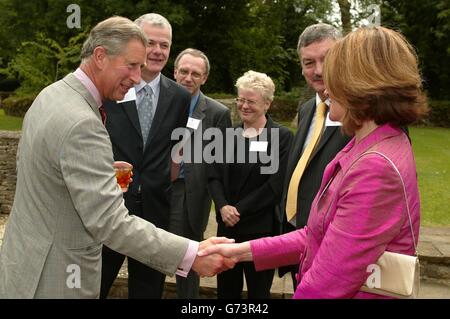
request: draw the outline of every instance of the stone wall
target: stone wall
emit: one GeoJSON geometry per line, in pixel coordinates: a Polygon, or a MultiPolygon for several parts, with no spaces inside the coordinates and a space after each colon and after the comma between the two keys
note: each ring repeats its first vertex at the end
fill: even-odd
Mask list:
{"type": "Polygon", "coordinates": [[[0,131],[0,214],[9,214],[11,209],[15,193],[16,175],[16,157],[17,147],[20,136],[20,132],[0,131]]]}

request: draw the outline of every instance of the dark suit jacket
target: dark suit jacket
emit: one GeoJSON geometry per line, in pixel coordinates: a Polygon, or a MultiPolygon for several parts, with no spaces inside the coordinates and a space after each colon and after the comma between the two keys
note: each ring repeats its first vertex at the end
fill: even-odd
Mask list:
{"type": "Polygon", "coordinates": [[[127,161],[133,165],[133,181],[129,188],[128,192],[124,193],[125,204],[133,214],[137,215],[151,222],[158,227],[166,229],[168,225],[170,204],[171,186],[170,176],[171,150],[176,141],[171,141],[171,135],[174,128],[185,127],[189,113],[190,97],[189,92],[175,82],[161,74],[160,90],[158,102],[145,150],[143,150],[143,141],[136,106],[136,101],[132,101],[118,104],[114,102],[109,102],[104,105],[107,114],[106,127],[110,135],[115,161],[127,161]],[[140,187],[142,197],[142,213],[135,204],[140,187]]]}
{"type": "MultiPolygon", "coordinates": [[[[297,228],[301,228],[305,226],[307,222],[312,202],[321,184],[323,172],[328,164],[343,147],[349,142],[351,138],[342,134],[340,126],[328,126],[323,133],[318,145],[304,171],[299,185],[298,192],[296,222],[297,228]]],[[[292,224],[287,224],[285,216],[285,210],[287,194],[290,180],[297,164],[301,156],[303,147],[312,121],[316,106],[315,96],[300,107],[299,112],[298,121],[298,129],[294,139],[288,161],[286,175],[280,212],[282,212],[285,223],[285,231],[289,231],[293,229],[292,224]]]]}
{"type": "MultiPolygon", "coordinates": [[[[216,217],[218,224],[218,235],[225,235],[229,236],[244,235],[263,234],[272,233],[277,229],[275,211],[275,207],[280,200],[283,182],[285,174],[287,159],[293,136],[290,130],[273,122],[269,116],[266,125],[268,132],[267,137],[268,145],[267,149],[270,153],[272,149],[271,136],[271,128],[279,128],[279,164],[278,171],[273,174],[261,174],[260,170],[261,166],[267,166],[270,164],[262,164],[258,159],[258,163],[230,164],[214,164],[210,173],[209,187],[211,195],[215,203],[216,213],[216,217]],[[234,227],[226,227],[222,220],[220,212],[220,208],[226,205],[230,205],[235,206],[240,214],[240,220],[234,227]],[[232,166],[241,165],[240,169],[242,174],[237,178],[233,179],[231,175],[232,166]]],[[[227,153],[231,152],[235,152],[235,148],[227,150],[227,153]]],[[[231,154],[227,154],[227,158],[236,158],[231,154]]]]}
{"type": "MultiPolygon", "coordinates": [[[[207,189],[208,178],[207,173],[207,166],[202,157],[202,163],[195,163],[192,159],[190,163],[184,163],[184,175],[186,190],[186,201],[189,225],[195,234],[202,235],[206,229],[211,206],[211,198],[207,189]]],[[[193,141],[198,140],[203,136],[203,132],[209,128],[219,128],[223,133],[228,128],[232,127],[230,111],[227,107],[216,101],[200,93],[199,99],[196,107],[191,117],[201,120],[202,128],[191,132],[192,141],[191,145],[192,155],[194,150],[193,141]]],[[[203,147],[211,141],[201,139],[203,147]]]]}

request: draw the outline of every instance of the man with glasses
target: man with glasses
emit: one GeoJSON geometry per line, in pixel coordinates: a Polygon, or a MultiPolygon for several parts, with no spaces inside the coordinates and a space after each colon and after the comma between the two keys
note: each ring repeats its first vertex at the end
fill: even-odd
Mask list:
{"type": "MultiPolygon", "coordinates": [[[[190,162],[181,162],[180,169],[174,177],[171,204],[169,231],[192,239],[196,238],[201,239],[207,226],[211,205],[211,199],[207,190],[207,184],[208,180],[205,163],[203,157],[203,149],[206,144],[202,142],[201,154],[194,155],[195,148],[192,141],[202,140],[203,132],[209,128],[220,128],[224,134],[226,128],[231,126],[230,110],[222,104],[204,95],[200,90],[201,86],[206,83],[210,70],[210,64],[206,55],[199,50],[188,48],[181,52],[175,60],[174,78],[191,93],[188,127],[191,135],[191,151],[190,162]],[[201,159],[200,163],[194,162],[194,156],[201,159]]],[[[199,276],[194,272],[189,272],[188,277],[176,276],[177,292],[178,298],[199,298],[199,276]]]]}

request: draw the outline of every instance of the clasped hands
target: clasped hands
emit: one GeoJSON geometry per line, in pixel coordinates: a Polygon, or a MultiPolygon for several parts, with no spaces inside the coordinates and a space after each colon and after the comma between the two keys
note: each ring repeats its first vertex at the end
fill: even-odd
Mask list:
{"type": "Polygon", "coordinates": [[[210,277],[229,269],[233,268],[237,262],[246,261],[251,261],[252,257],[249,242],[239,243],[234,243],[234,239],[229,239],[225,237],[212,237],[199,243],[199,250],[192,266],[192,269],[202,277],[210,277]]]}

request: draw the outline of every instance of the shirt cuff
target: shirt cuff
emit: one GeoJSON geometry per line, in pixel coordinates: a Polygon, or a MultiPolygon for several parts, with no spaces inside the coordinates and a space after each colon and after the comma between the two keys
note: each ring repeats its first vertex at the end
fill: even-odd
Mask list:
{"type": "Polygon", "coordinates": [[[183,277],[187,277],[188,274],[191,269],[192,266],[195,259],[196,258],[199,247],[199,243],[195,241],[190,240],[189,243],[188,248],[182,261],[178,267],[177,272],[176,270],[176,275],[183,277]]]}

